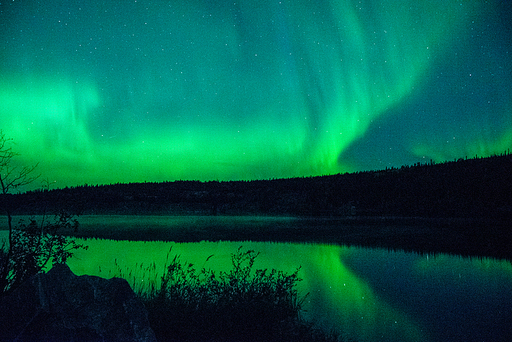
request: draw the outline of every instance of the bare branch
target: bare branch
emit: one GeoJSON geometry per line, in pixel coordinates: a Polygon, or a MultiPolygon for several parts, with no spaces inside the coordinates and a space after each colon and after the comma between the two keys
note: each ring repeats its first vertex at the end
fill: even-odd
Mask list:
{"type": "Polygon", "coordinates": [[[40,176],[33,176],[32,174],[38,165],[38,164],[28,167],[17,167],[12,165],[13,157],[20,155],[14,152],[8,144],[14,140],[11,138],[7,138],[4,133],[0,129],[0,184],[2,193],[6,194],[17,188],[30,184],[40,176]]]}

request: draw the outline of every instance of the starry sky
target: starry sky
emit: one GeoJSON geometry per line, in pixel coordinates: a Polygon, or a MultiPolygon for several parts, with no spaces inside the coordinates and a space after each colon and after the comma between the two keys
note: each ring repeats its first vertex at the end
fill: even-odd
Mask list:
{"type": "Polygon", "coordinates": [[[405,164],[499,154],[512,147],[512,58],[511,6],[507,1],[397,0],[257,0],[136,0],[114,1],[82,0],[0,0],[0,129],[14,140],[20,166],[39,163],[38,172],[55,187],[126,182],[189,180],[245,180],[320,175],[398,167],[405,164]]]}

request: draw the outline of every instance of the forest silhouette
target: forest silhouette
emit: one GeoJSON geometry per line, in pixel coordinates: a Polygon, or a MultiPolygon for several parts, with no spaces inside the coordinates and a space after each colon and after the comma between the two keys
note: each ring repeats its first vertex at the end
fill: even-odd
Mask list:
{"type": "Polygon", "coordinates": [[[280,216],[297,218],[290,223],[259,227],[243,225],[232,228],[217,224],[215,220],[205,227],[184,226],[179,229],[152,229],[144,234],[135,236],[132,227],[109,227],[108,217],[97,216],[105,221],[103,228],[91,227],[68,232],[70,236],[130,240],[159,240],[180,242],[209,241],[246,241],[318,242],[409,250],[424,253],[447,253],[463,255],[488,256],[512,260],[512,254],[509,248],[512,234],[509,223],[512,217],[512,155],[505,153],[485,158],[462,159],[438,164],[432,162],[382,170],[312,177],[250,181],[217,182],[181,181],[154,183],[135,183],[69,187],[61,189],[30,191],[25,193],[3,195],[0,203],[15,215],[35,215],[51,212],[68,212],[78,215],[90,215],[233,216],[280,216]]]}
{"type": "Polygon", "coordinates": [[[512,155],[506,154],[483,158],[464,159],[438,164],[432,162],[381,170],[312,177],[267,180],[218,182],[180,181],[153,183],[122,183],[106,185],[87,185],[50,190],[39,190],[4,196],[2,205],[12,208],[13,213],[29,215],[41,213],[46,210],[66,208],[78,214],[179,215],[257,215],[323,217],[396,217],[449,218],[508,220],[512,214],[512,155]]]}

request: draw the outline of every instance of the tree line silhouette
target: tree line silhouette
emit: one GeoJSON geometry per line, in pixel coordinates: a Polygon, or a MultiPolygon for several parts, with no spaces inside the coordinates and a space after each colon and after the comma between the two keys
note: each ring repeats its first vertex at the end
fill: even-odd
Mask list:
{"type": "Polygon", "coordinates": [[[463,159],[437,164],[432,162],[398,168],[323,176],[267,180],[219,182],[181,181],[153,183],[122,183],[106,185],[87,185],[50,190],[40,190],[17,194],[3,195],[0,200],[16,214],[39,214],[45,211],[64,209],[80,214],[185,215],[274,215],[360,217],[416,217],[439,218],[489,218],[506,220],[512,217],[512,155],[506,153],[484,158],[463,159]]]}

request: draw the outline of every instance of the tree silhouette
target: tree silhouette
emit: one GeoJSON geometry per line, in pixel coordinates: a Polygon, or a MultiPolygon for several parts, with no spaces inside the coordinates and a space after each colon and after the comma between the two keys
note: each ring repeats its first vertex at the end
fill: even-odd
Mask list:
{"type": "MultiPolygon", "coordinates": [[[[28,223],[21,220],[17,226],[13,226],[12,206],[6,200],[3,201],[8,224],[8,246],[0,246],[0,296],[12,290],[33,275],[42,270],[51,259],[55,262],[64,262],[72,255],[71,250],[83,247],[74,241],[56,233],[59,229],[77,227],[78,223],[72,216],[65,212],[58,213],[53,220],[49,219],[45,213],[39,223],[33,218],[29,219],[28,223]]],[[[15,165],[14,158],[20,155],[12,150],[12,138],[8,138],[0,129],[0,177],[1,195],[4,199],[16,190],[35,181],[40,175],[33,175],[37,165],[20,167],[15,165]]]]}

